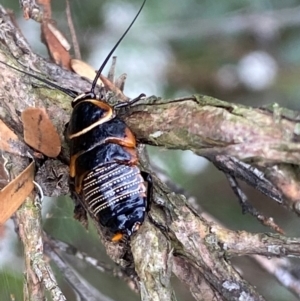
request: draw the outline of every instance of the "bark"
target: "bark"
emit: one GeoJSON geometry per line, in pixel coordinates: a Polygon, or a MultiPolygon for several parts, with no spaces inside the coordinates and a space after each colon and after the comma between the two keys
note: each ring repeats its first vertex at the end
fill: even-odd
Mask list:
{"type": "MultiPolygon", "coordinates": [[[[274,105],[269,108],[253,108],[221,101],[208,96],[192,95],[179,99],[165,99],[154,96],[145,99],[126,111],[119,112],[141,143],[172,149],[189,150],[212,161],[219,169],[235,178],[239,178],[271,197],[282,206],[300,213],[299,164],[300,160],[299,127],[299,113],[274,105]]],[[[228,260],[228,256],[237,256],[249,254],[258,254],[270,257],[287,256],[299,256],[300,238],[288,238],[282,235],[258,234],[230,231],[200,216],[189,206],[185,197],[172,191],[153,174],[154,188],[154,204],[147,219],[137,234],[132,239],[130,248],[110,242],[99,225],[96,225],[100,237],[112,259],[119,265],[128,267],[128,271],[139,281],[142,300],[176,300],[170,281],[172,272],[183,282],[187,284],[196,300],[265,300],[253,287],[245,281],[228,260]]],[[[68,147],[63,134],[71,113],[70,98],[59,91],[48,87],[36,80],[0,63],[1,76],[0,89],[0,119],[23,141],[23,127],[19,115],[26,107],[40,107],[45,108],[60,136],[62,143],[62,151],[56,160],[47,160],[45,165],[37,171],[36,181],[41,184],[46,195],[57,195],[68,191],[67,181],[61,178],[68,176],[68,147]]],[[[65,88],[81,92],[90,90],[90,83],[72,72],[64,70],[33,53],[29,46],[4,9],[0,6],[0,60],[12,66],[47,79],[65,88]]],[[[26,167],[34,151],[30,150],[20,156],[11,156],[26,167]]],[[[149,170],[148,158],[141,153],[141,165],[143,169],[149,170]]]]}

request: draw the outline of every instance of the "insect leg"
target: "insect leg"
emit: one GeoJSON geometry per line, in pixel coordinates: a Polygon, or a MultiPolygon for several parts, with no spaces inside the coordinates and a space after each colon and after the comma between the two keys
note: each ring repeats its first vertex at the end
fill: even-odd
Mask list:
{"type": "MultiPolygon", "coordinates": [[[[151,215],[150,210],[151,204],[154,202],[152,201],[153,195],[153,182],[151,174],[147,173],[149,172],[141,171],[141,174],[145,182],[147,182],[148,187],[147,188],[147,210],[149,219],[151,223],[162,231],[162,233],[166,235],[168,232],[169,231],[168,226],[165,225],[159,222],[151,215]]],[[[162,208],[166,216],[167,221],[170,221],[171,219],[170,214],[167,208],[164,206],[160,204],[156,203],[158,206],[162,208]]]]}
{"type": "Polygon", "coordinates": [[[137,97],[127,102],[121,102],[115,105],[114,108],[114,109],[118,109],[124,107],[130,106],[135,103],[137,102],[146,96],[146,95],[142,93],[143,94],[141,94],[137,97]]]}
{"type": "Polygon", "coordinates": [[[153,192],[153,183],[151,174],[147,172],[143,171],[141,171],[141,174],[144,180],[147,184],[147,205],[146,209],[148,213],[150,210],[152,200],[153,192]]]}
{"type": "Polygon", "coordinates": [[[71,197],[75,204],[74,211],[74,218],[78,220],[86,229],[88,225],[88,223],[87,212],[83,205],[79,196],[76,192],[75,189],[75,179],[71,177],[69,177],[69,184],[71,197]]]}

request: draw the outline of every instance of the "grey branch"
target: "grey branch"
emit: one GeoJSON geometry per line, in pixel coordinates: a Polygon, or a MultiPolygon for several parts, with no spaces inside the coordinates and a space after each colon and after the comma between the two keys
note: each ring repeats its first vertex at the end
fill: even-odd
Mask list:
{"type": "MultiPolygon", "coordinates": [[[[156,97],[147,98],[142,103],[131,108],[124,118],[139,140],[143,143],[174,149],[192,150],[196,154],[207,157],[220,168],[231,168],[232,176],[246,180],[248,184],[259,187],[260,180],[272,191],[269,196],[292,210],[300,212],[299,166],[300,152],[298,129],[298,113],[274,106],[270,110],[254,108],[228,103],[207,96],[193,95],[185,98],[168,100],[156,97]],[[235,161],[252,165],[234,173],[235,161]],[[225,164],[218,156],[233,158],[232,167],[225,164]]],[[[268,256],[299,256],[299,239],[264,234],[236,233],[225,229],[200,217],[187,203],[185,197],[169,190],[159,179],[154,176],[154,200],[157,205],[153,205],[150,213],[151,223],[148,218],[131,242],[131,249],[125,254],[133,266],[129,266],[135,278],[140,280],[140,290],[143,300],[176,300],[170,281],[172,271],[182,282],[187,284],[196,300],[203,300],[203,291],[212,300],[250,300],[259,301],[265,299],[248,284],[227,260],[226,255],[261,254],[268,256]]],[[[22,126],[18,113],[28,106],[45,107],[63,141],[64,127],[70,116],[70,99],[58,91],[51,88],[0,63],[1,79],[0,85],[1,97],[0,108],[2,121],[16,133],[23,142],[22,126]]],[[[66,88],[80,92],[89,90],[90,84],[78,76],[44,60],[32,52],[29,46],[4,9],[0,6],[0,60],[20,69],[46,78],[66,88]]],[[[103,234],[103,229],[96,225],[101,239],[112,259],[120,265],[125,265],[124,246],[119,246],[107,240],[103,234]]],[[[60,173],[67,175],[68,147],[64,142],[60,157],[60,173]]],[[[56,193],[67,190],[65,181],[60,180],[60,185],[55,185],[56,193]]],[[[44,186],[45,194],[52,196],[51,184],[44,186]]],[[[144,169],[149,169],[146,157],[140,159],[144,169]]],[[[19,161],[26,165],[29,159],[24,155],[19,161]]],[[[48,172],[46,168],[38,177],[48,172]]],[[[44,175],[44,180],[54,176],[44,175]]]]}

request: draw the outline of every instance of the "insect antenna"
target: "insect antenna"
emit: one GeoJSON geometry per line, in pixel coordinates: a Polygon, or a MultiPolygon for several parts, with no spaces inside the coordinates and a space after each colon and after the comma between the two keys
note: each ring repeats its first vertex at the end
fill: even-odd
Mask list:
{"type": "Polygon", "coordinates": [[[93,81],[92,86],[90,92],[92,94],[94,94],[94,91],[98,80],[102,72],[108,61],[111,57],[113,53],[119,45],[123,39],[129,31],[135,22],[143,8],[145,4],[146,0],[144,0],[138,12],[131,23],[118,41],[109,53],[105,59],[97,72],[97,73],[93,81]]]}
{"type": "Polygon", "coordinates": [[[0,63],[1,63],[12,69],[36,79],[48,85],[49,86],[54,88],[64,93],[73,98],[77,97],[79,93],[76,92],[70,89],[67,89],[60,86],[52,82],[35,75],[29,73],[25,71],[21,70],[6,63],[2,61],[0,61],[0,63]]]}

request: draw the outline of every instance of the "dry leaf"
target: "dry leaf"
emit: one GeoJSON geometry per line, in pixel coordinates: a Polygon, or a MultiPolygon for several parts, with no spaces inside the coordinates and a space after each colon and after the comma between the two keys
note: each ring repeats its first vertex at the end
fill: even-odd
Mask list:
{"type": "Polygon", "coordinates": [[[57,28],[54,23],[48,22],[47,25],[49,29],[52,33],[57,39],[60,43],[65,49],[67,51],[69,51],[71,48],[71,46],[65,37],[57,28]]]}
{"type": "MultiPolygon", "coordinates": [[[[91,66],[81,60],[73,59],[71,61],[71,67],[75,73],[92,81],[93,81],[96,75],[96,72],[91,66]]],[[[109,90],[113,92],[120,100],[124,101],[128,101],[130,99],[129,98],[125,96],[121,90],[113,83],[108,79],[101,74],[100,77],[97,82],[98,85],[103,85],[109,90]]]]}
{"type": "Polygon", "coordinates": [[[42,34],[42,39],[43,43],[47,46],[49,54],[56,64],[70,70],[70,62],[71,58],[69,53],[66,49],[66,40],[64,37],[61,41],[60,38],[64,36],[63,35],[56,27],[53,20],[49,19],[44,19],[41,26],[42,34]]]}
{"type": "Polygon", "coordinates": [[[34,187],[33,181],[34,179],[34,162],[32,162],[25,170],[6,186],[0,191],[0,225],[6,222],[14,213],[20,206],[32,191],[34,187]]]}
{"type": "Polygon", "coordinates": [[[1,120],[0,121],[0,150],[8,152],[13,154],[22,156],[26,156],[29,149],[28,148],[24,143],[19,140],[17,136],[12,130],[7,127],[5,123],[1,120]]]}
{"type": "Polygon", "coordinates": [[[58,134],[45,109],[31,107],[26,109],[22,112],[21,117],[23,122],[24,130],[24,138],[25,142],[33,148],[45,155],[53,158],[57,157],[61,150],[61,145],[60,138],[58,134]]]}
{"type": "MultiPolygon", "coordinates": [[[[92,81],[93,81],[96,75],[96,72],[94,68],[88,64],[80,60],[76,59],[71,59],[71,62],[70,62],[72,70],[76,73],[82,77],[86,78],[92,81]]],[[[97,82],[97,84],[101,86],[102,85],[102,81],[99,79],[97,82]]]]}

